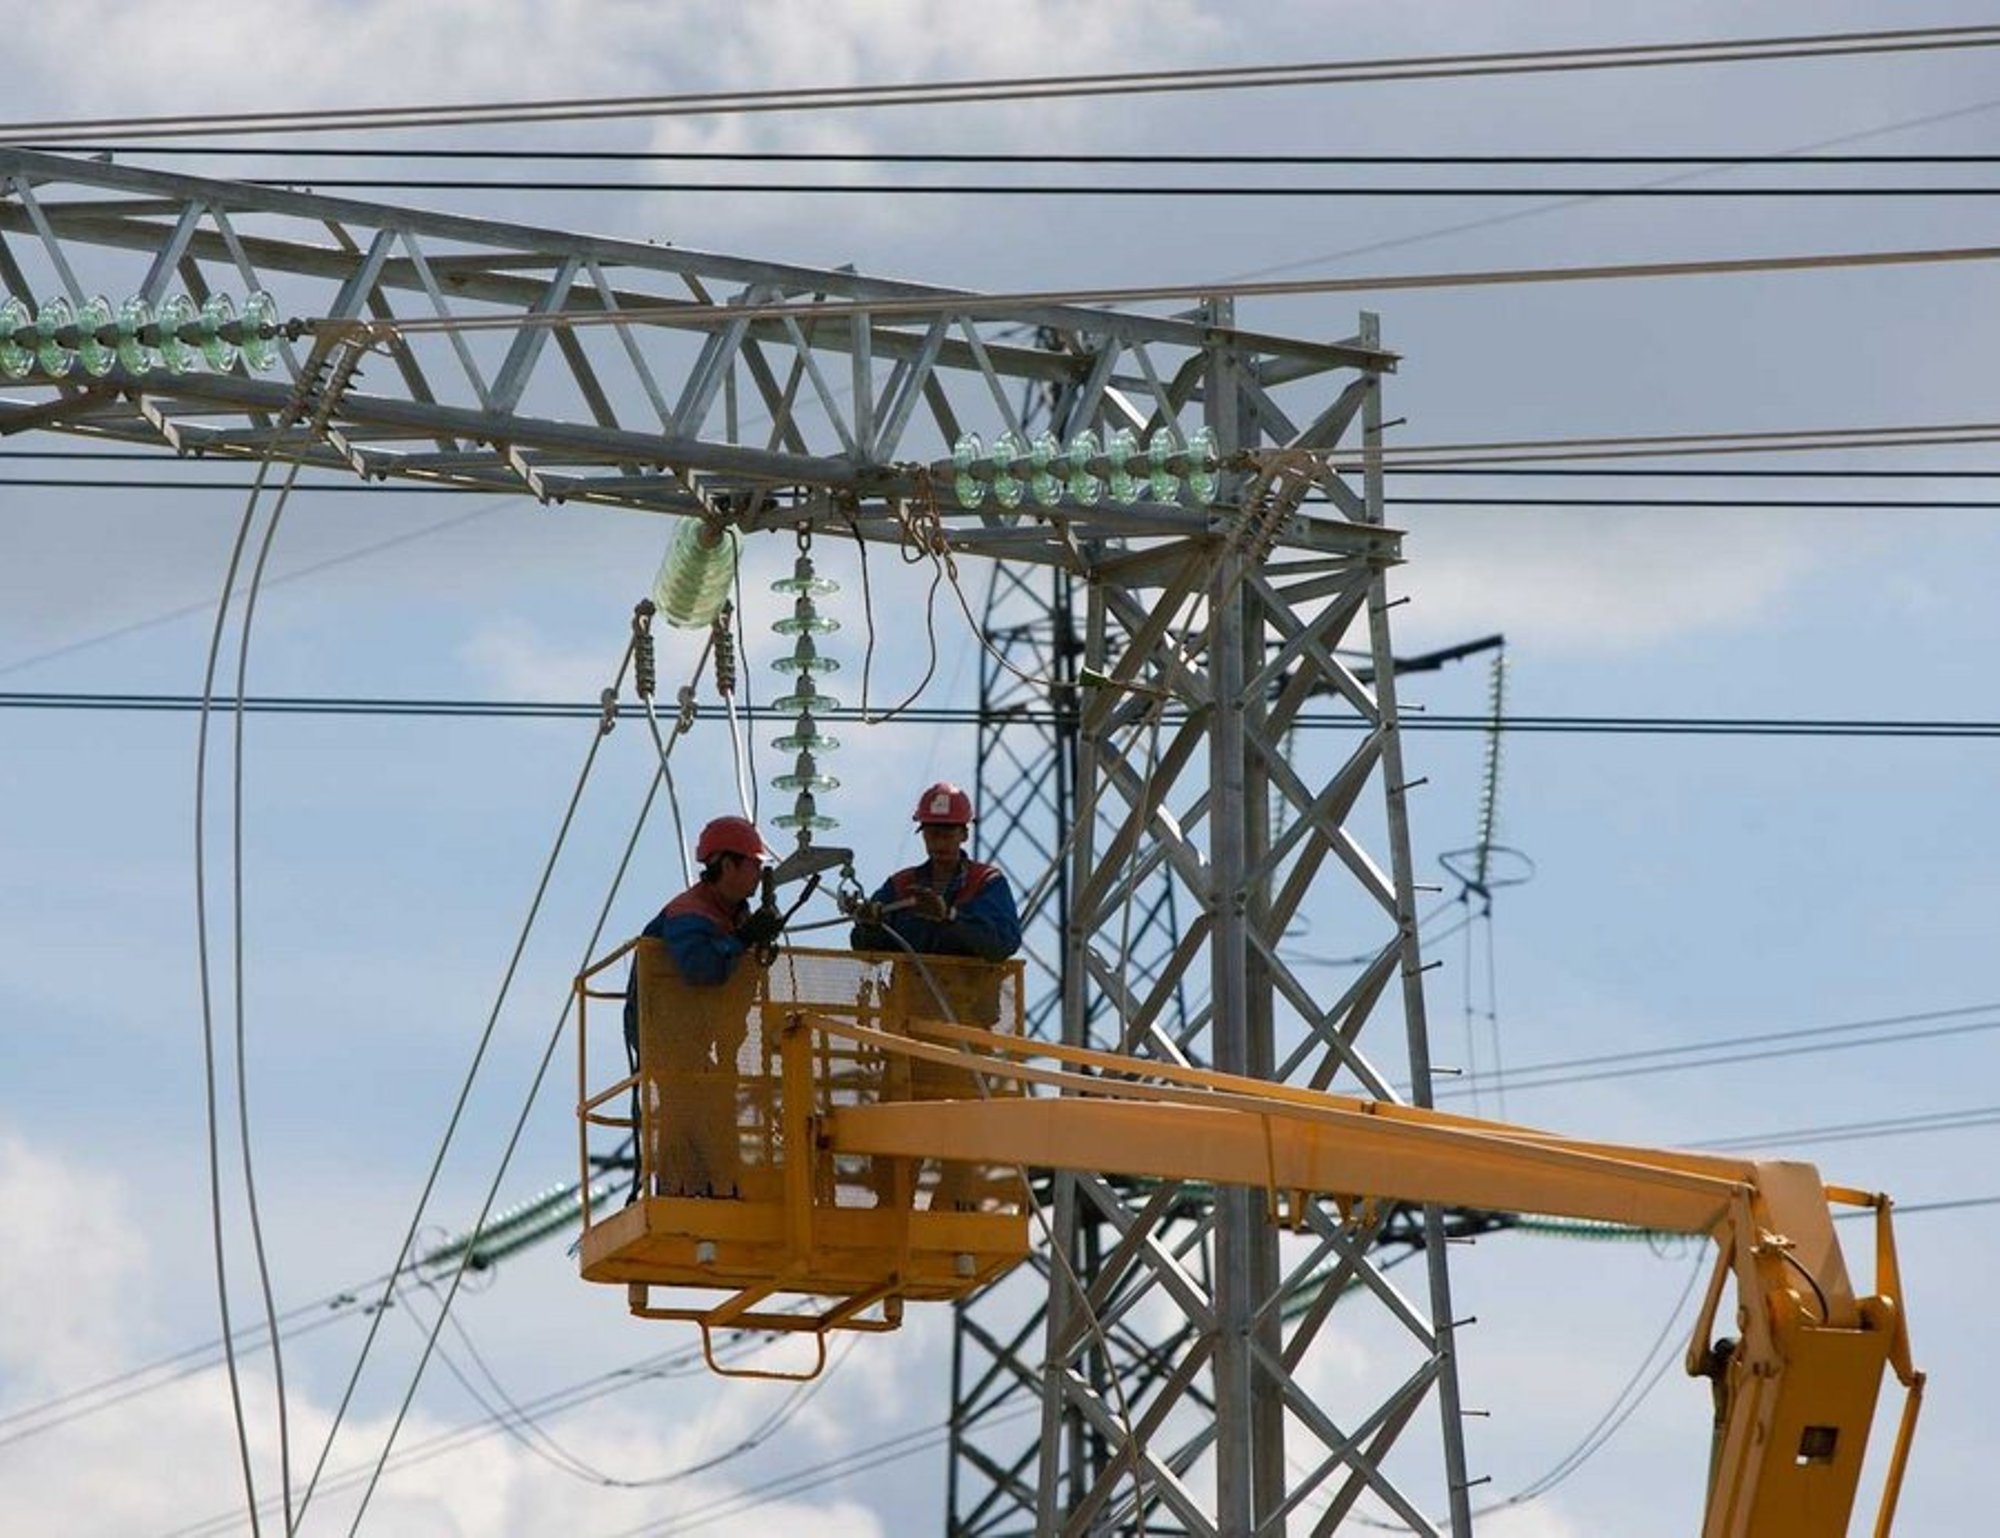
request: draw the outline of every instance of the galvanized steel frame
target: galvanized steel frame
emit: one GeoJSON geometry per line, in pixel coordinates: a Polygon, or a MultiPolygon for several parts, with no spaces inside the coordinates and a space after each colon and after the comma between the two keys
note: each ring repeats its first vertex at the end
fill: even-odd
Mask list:
{"type": "MultiPolygon", "coordinates": [[[[1117,1022],[1107,1046],[1322,1087],[1348,1074],[1365,1093],[1397,1098],[1362,1039],[1378,1002],[1399,997],[1416,1100],[1428,1100],[1428,1062],[1384,578],[1401,545],[1381,519],[1380,380],[1395,364],[1372,330],[1326,343],[1244,331],[1224,301],[1177,317],[1008,302],[922,285],[0,148],[0,286],[23,299],[138,294],[157,304],[177,282],[196,300],[233,285],[268,291],[299,325],[284,349],[285,380],[243,371],[31,377],[0,388],[0,433],[40,428],[191,454],[271,459],[339,473],[731,520],[746,530],[809,527],[1066,570],[1087,587],[1086,662],[1111,682],[1081,695],[1062,1034],[1083,1043],[1100,1017],[1117,1022]],[[1213,505],[962,506],[944,468],[959,433],[1022,427],[1010,393],[1027,381],[1056,392],[1060,432],[1205,424],[1217,432],[1228,471],[1213,505]],[[1331,880],[1361,894],[1381,920],[1375,959],[1330,1006],[1285,962],[1282,935],[1331,880]],[[1142,994],[1099,942],[1150,881],[1176,883],[1188,925],[1142,994]],[[392,367],[300,416],[308,339],[363,326],[392,367]],[[1285,751],[1286,730],[1309,698],[1352,710],[1358,742],[1321,785],[1302,780],[1285,751]],[[1386,864],[1351,820],[1382,796],[1386,864]],[[1337,652],[1363,632],[1373,671],[1366,682],[1337,652]],[[1176,989],[1209,1002],[1168,1028],[1176,989]],[[1012,340],[1024,324],[1055,340],[1053,350],[1012,340]],[[1333,466],[1336,454],[1363,461],[1361,482],[1333,466]]],[[[1367,1493],[1417,1531],[1469,1527],[1440,1213],[1427,1211],[1429,1294],[1408,1298],[1370,1262],[1376,1215],[1308,1206],[1290,1213],[1303,1238],[1286,1253],[1261,1209],[1266,1193],[1133,1189],[1076,1174],[1055,1181],[1044,1338],[995,1330],[981,1391],[1039,1395],[1040,1437],[976,1455],[990,1489],[960,1530],[1277,1532],[1302,1519],[1331,1531],[1367,1493]],[[1423,1360],[1374,1405],[1343,1423],[1317,1404],[1297,1373],[1347,1285],[1406,1333],[1423,1360]],[[1442,1420],[1443,1494],[1406,1494],[1386,1460],[1434,1390],[1442,1420]],[[1302,1471],[1286,1460],[1287,1436],[1313,1449],[1302,1471]]]]}

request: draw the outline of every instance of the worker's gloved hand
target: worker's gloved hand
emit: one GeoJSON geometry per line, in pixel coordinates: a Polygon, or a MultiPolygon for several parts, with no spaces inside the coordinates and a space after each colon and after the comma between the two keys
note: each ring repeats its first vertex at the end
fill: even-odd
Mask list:
{"type": "Polygon", "coordinates": [[[773,942],[782,931],[784,922],[783,916],[776,908],[757,908],[737,930],[737,937],[748,947],[766,946],[773,942]]]}
{"type": "Polygon", "coordinates": [[[939,892],[923,888],[915,893],[911,901],[911,911],[919,918],[936,923],[949,923],[956,917],[955,910],[939,892]]]}
{"type": "Polygon", "coordinates": [[[860,925],[880,927],[885,919],[884,907],[879,902],[864,900],[854,903],[850,909],[850,914],[856,923],[860,925]]]}

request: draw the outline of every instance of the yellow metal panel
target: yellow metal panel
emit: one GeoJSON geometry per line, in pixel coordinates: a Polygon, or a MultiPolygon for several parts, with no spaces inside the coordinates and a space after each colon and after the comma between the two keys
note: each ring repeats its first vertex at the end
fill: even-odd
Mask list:
{"type": "Polygon", "coordinates": [[[1776,1374],[1762,1375],[1733,1366],[1730,1373],[1731,1392],[1738,1400],[1717,1465],[1716,1485],[1703,1538],[1845,1538],[1891,1341],[1889,1330],[1831,1329],[1802,1325],[1784,1332],[1784,1363],[1776,1374]]]}

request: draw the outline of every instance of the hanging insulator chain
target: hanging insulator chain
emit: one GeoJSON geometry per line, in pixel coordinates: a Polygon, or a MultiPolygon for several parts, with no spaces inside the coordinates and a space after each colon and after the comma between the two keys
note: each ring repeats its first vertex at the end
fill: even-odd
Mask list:
{"type": "Polygon", "coordinates": [[[654,697],[657,682],[655,642],[650,626],[655,607],[652,601],[642,599],[635,607],[632,621],[635,686],[639,697],[646,699],[654,697]]]}
{"type": "Polygon", "coordinates": [[[1506,657],[1504,650],[1492,658],[1489,689],[1489,723],[1479,815],[1479,829],[1475,873],[1478,887],[1485,889],[1490,873],[1491,858],[1497,827],[1498,798],[1501,770],[1503,724],[1505,707],[1506,657]]]}
{"type": "Polygon", "coordinates": [[[718,694],[726,698],[735,694],[737,683],[737,655],[733,624],[733,604],[725,601],[713,622],[712,629],[715,686],[718,694]]]}
{"type": "Polygon", "coordinates": [[[796,830],[801,850],[811,845],[815,831],[837,827],[837,820],[819,813],[815,793],[838,788],[839,780],[821,772],[818,755],[839,748],[838,739],[820,732],[814,710],[838,708],[839,702],[818,692],[816,677],[839,670],[838,660],[820,655],[815,637],[838,631],[839,621],[819,614],[817,599],[838,592],[838,584],[817,574],[811,554],[811,529],[802,525],[798,532],[798,550],[792,575],[772,583],[773,591],[793,598],[792,613],[774,622],[773,630],[792,639],[792,655],[774,660],[773,668],[792,677],[792,691],[776,701],[777,708],[795,713],[793,730],[775,740],[778,750],[795,753],[793,772],[775,777],[773,788],[795,792],[794,809],[775,818],[778,825],[796,830]]]}

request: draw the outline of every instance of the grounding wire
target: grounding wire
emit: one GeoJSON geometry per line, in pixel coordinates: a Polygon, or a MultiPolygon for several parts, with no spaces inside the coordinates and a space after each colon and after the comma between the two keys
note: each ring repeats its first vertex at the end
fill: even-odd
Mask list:
{"type": "MultiPolygon", "coordinates": [[[[449,1323],[503,1407],[497,1409],[445,1347],[438,1345],[435,1354],[464,1392],[495,1426],[528,1454],[571,1478],[607,1486],[614,1482],[564,1448],[513,1399],[495,1375],[459,1318],[440,1309],[437,1324],[449,1323]]],[[[428,1328],[411,1309],[403,1313],[420,1335],[428,1328]]],[[[411,1296],[407,1288],[398,1294],[405,1300],[411,1296]]],[[[435,1293],[435,1284],[425,1283],[425,1289],[435,1293]]]]}
{"type": "Polygon", "coordinates": [[[0,123],[0,140],[62,142],[121,133],[137,138],[184,137],[223,127],[246,133],[390,129],[485,124],[699,116],[997,102],[1487,77],[1972,49],[2000,45],[2000,27],[1980,25],[1556,49],[1413,56],[1290,64],[809,88],[305,111],[215,113],[0,123]]]}
{"type": "MultiPolygon", "coordinates": [[[[299,1507],[301,1520],[356,1390],[380,1325],[381,1311],[392,1303],[396,1276],[404,1270],[420,1226],[467,1105],[474,1082],[494,1034],[504,1006],[605,735],[603,728],[595,731],[498,989],[394,1262],[389,1271],[383,1295],[333,1417],[299,1507]]],[[[620,685],[635,651],[629,640],[616,677],[620,685]]],[[[483,1225],[491,1209],[490,1195],[473,1226],[475,1232],[483,1225]]],[[[454,1275],[454,1287],[471,1251],[468,1246],[454,1275]]],[[[384,1449],[385,1459],[394,1435],[393,1428],[384,1449]]]]}
{"type": "MultiPolygon", "coordinates": [[[[794,1386],[777,1407],[728,1448],[712,1456],[681,1465],[662,1474],[634,1479],[609,1475],[563,1447],[531,1413],[516,1402],[500,1382],[462,1322],[453,1314],[448,1321],[504,1408],[496,1411],[442,1346],[437,1353],[455,1379],[495,1426],[534,1456],[572,1478],[601,1488],[632,1490],[655,1488],[680,1482],[751,1452],[793,1419],[827,1384],[852,1351],[857,1339],[849,1338],[823,1374],[794,1386]]],[[[435,1294],[435,1284],[424,1279],[420,1285],[435,1294]]]]}

